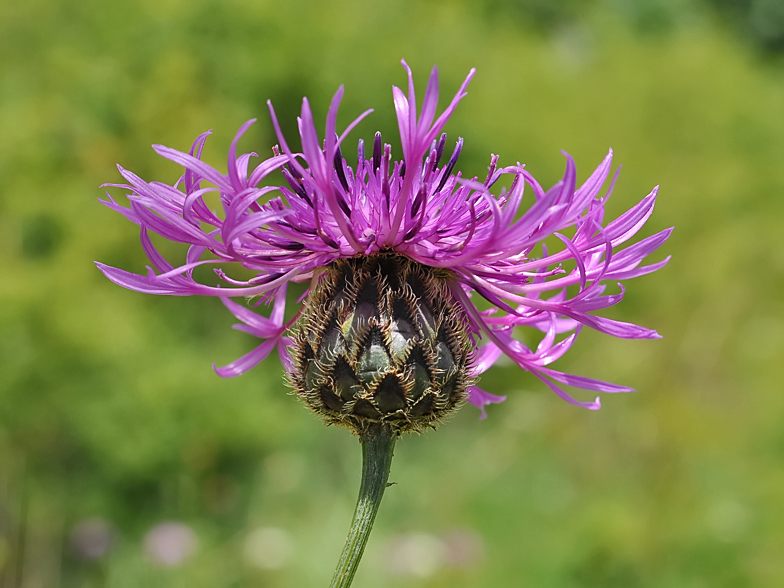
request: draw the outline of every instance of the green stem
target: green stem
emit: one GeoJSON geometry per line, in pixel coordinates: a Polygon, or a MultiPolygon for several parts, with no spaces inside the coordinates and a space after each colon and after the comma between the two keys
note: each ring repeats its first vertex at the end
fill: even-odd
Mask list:
{"type": "Polygon", "coordinates": [[[382,498],[387,485],[397,433],[386,425],[373,425],[366,431],[360,434],[363,458],[361,486],[352,524],[342,553],[329,588],[348,588],[351,584],[370,534],[382,498]]]}

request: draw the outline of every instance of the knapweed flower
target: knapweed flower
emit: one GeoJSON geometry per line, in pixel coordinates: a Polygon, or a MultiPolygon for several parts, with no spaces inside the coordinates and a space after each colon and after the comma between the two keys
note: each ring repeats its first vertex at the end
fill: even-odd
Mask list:
{"type": "Polygon", "coordinates": [[[340,87],[331,102],[323,136],[318,134],[307,98],[303,100],[299,128],[302,152],[293,152],[283,136],[271,104],[269,108],[279,143],[271,157],[250,168],[255,153],[237,154],[238,141],[254,120],[242,125],[229,149],[226,175],[200,160],[208,132],[198,137],[188,153],[156,145],[155,152],[185,168],[175,185],[147,181],[120,167],[127,184],[110,184],[127,190],[131,208],[121,206],[110,196],[104,203],[141,227],[141,244],[153,265],[144,276],[97,263],[108,279],[127,288],[149,294],[218,296],[242,324],[237,327],[264,340],[256,349],[216,372],[222,376],[237,376],[257,365],[276,347],[299,397],[329,421],[360,430],[366,422],[385,422],[400,430],[418,430],[431,425],[466,399],[479,408],[505,399],[480,389],[473,382],[503,354],[570,403],[592,409],[600,408],[599,398],[584,403],[571,397],[563,386],[606,392],[624,392],[629,388],[558,371],[549,366],[569,349],[584,326],[621,338],[657,338],[655,331],[593,314],[621,301],[624,291],[620,281],[656,271],[670,259],[642,266],[641,262],[670,236],[671,228],[626,246],[652,213],[657,189],[616,219],[604,224],[604,208],[616,179],[603,191],[611,170],[612,150],[581,186],[577,187],[575,163],[567,154],[564,178],[546,191],[521,164],[499,167],[499,157],[493,154],[485,179],[463,177],[456,169],[463,142],[460,138],[449,157],[445,157],[446,135],[440,132],[464,95],[475,70],[471,71],[446,109],[437,117],[438,74],[433,68],[419,113],[410,68],[403,62],[408,74],[408,92],[392,87],[404,158],[395,162],[378,132],[369,151],[360,139],[353,168],[340,150],[350,130],[371,111],[363,113],[338,135],[335,122],[344,87],[340,87]],[[254,274],[244,282],[214,269],[223,286],[199,283],[192,273],[198,265],[237,262],[254,274]],[[149,232],[190,246],[184,263],[174,267],[154,248],[149,232]],[[287,283],[310,283],[303,303],[291,320],[284,322],[287,283]],[[268,318],[230,298],[247,297],[274,306],[268,318]],[[219,197],[220,214],[207,205],[211,193],[219,197]],[[605,293],[605,283],[618,283],[620,292],[605,293]]]}

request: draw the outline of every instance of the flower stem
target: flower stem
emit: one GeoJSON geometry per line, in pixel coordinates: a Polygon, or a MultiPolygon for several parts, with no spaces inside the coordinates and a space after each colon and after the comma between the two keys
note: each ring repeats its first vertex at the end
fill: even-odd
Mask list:
{"type": "Polygon", "coordinates": [[[370,534],[388,480],[395,442],[399,435],[389,427],[381,424],[374,424],[360,434],[363,458],[361,486],[352,524],[342,553],[329,588],[348,588],[351,584],[370,534]]]}

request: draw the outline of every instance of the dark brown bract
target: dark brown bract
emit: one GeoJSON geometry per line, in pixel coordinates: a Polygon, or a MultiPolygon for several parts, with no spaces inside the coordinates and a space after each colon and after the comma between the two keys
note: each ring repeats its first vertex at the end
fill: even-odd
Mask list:
{"type": "Polygon", "coordinates": [[[467,319],[461,306],[455,302],[448,286],[450,271],[427,267],[397,255],[381,254],[376,256],[340,259],[326,268],[313,289],[295,335],[295,366],[291,379],[296,392],[311,409],[323,416],[328,424],[336,424],[360,432],[371,423],[385,422],[400,432],[419,431],[435,426],[437,422],[460,406],[466,398],[466,390],[473,380],[468,374],[474,347],[467,334],[467,319]]]}

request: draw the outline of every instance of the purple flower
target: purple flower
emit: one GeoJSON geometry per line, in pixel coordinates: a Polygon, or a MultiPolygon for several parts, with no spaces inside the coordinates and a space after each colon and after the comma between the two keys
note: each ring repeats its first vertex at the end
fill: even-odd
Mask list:
{"type": "MultiPolygon", "coordinates": [[[[351,167],[340,150],[346,136],[371,110],[360,115],[340,135],[336,131],[336,118],[344,87],[333,96],[322,138],[318,135],[307,98],[303,100],[299,128],[303,152],[292,152],[282,134],[272,104],[268,105],[280,147],[273,147],[274,155],[250,169],[251,153],[237,155],[237,142],[254,120],[242,125],[229,150],[227,175],[200,160],[208,132],[198,137],[188,153],[157,145],[154,151],[185,168],[175,185],[146,181],[119,166],[127,184],[110,184],[127,190],[131,208],[120,206],[110,195],[104,203],[141,227],[141,244],[153,265],[144,276],[96,263],[110,280],[129,289],[152,294],[219,296],[242,324],[236,327],[264,340],[255,350],[217,371],[222,376],[240,375],[260,362],[276,347],[285,366],[291,370],[287,333],[303,310],[284,323],[286,285],[290,282],[309,282],[336,259],[393,252],[426,266],[449,269],[451,294],[465,310],[474,341],[482,341],[473,363],[474,376],[486,371],[503,353],[570,403],[597,410],[601,403],[573,400],[562,385],[603,392],[625,392],[630,388],[556,371],[549,366],[569,349],[584,326],[621,338],[658,338],[656,331],[592,314],[620,302],[625,292],[619,281],[653,272],[666,264],[669,258],[646,266],[640,263],[669,237],[671,228],[624,247],[652,214],[657,188],[618,218],[603,225],[604,209],[616,178],[601,195],[611,170],[612,150],[583,184],[577,188],[575,163],[567,153],[565,177],[546,191],[521,164],[499,167],[499,156],[492,155],[486,179],[465,178],[455,169],[463,143],[460,138],[444,165],[446,136],[440,132],[464,95],[475,70],[471,71],[446,109],[437,118],[438,72],[434,67],[418,114],[411,70],[402,62],[408,73],[408,93],[392,87],[404,160],[391,160],[391,149],[377,133],[369,154],[360,139],[355,167],[351,167]],[[245,282],[230,277],[220,268],[214,269],[224,286],[202,284],[194,279],[193,270],[199,265],[237,262],[255,274],[245,282]],[[184,264],[174,267],[154,248],[148,232],[190,245],[184,264]],[[261,303],[275,302],[269,319],[229,299],[242,296],[258,296],[261,303]],[[539,335],[535,349],[518,340],[519,326],[539,335]],[[208,208],[204,198],[212,192],[220,197],[221,215],[208,208]],[[553,234],[563,245],[550,251],[543,241],[553,234]],[[501,176],[510,176],[508,189],[492,189],[501,176]],[[605,293],[606,281],[619,283],[620,293],[605,293]],[[480,311],[473,302],[480,297],[484,302],[480,311]]],[[[505,399],[471,385],[468,400],[480,408],[505,399]]]]}

